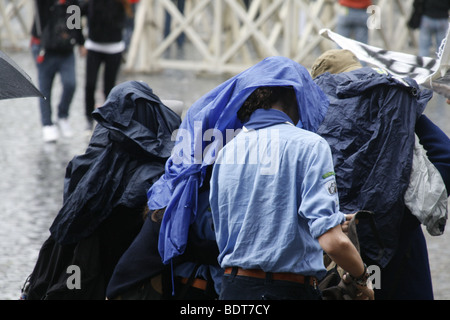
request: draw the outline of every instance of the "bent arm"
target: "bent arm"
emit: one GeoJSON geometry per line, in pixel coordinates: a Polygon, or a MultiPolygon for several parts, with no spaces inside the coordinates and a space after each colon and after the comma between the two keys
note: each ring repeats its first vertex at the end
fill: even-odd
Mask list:
{"type": "MultiPolygon", "coordinates": [[[[344,234],[340,225],[339,225],[329,230],[318,238],[319,243],[323,250],[329,255],[331,259],[355,278],[359,278],[366,270],[363,262],[356,248],[347,236],[344,234]]],[[[365,299],[374,300],[374,293],[372,288],[368,286],[363,286],[356,284],[357,287],[360,292],[358,295],[357,299],[365,299]]],[[[344,281],[348,281],[347,277],[344,275],[344,281]]]]}
{"type": "Polygon", "coordinates": [[[329,230],[318,238],[319,243],[322,248],[330,257],[337,264],[356,278],[362,275],[364,271],[364,264],[356,248],[347,236],[343,233],[340,225],[339,225],[329,230]]]}

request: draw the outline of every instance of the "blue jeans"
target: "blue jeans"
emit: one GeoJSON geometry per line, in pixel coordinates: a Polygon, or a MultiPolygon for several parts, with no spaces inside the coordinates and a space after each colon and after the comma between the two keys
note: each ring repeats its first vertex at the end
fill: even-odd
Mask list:
{"type": "Polygon", "coordinates": [[[43,63],[37,63],[37,58],[41,49],[40,45],[33,44],[31,48],[33,57],[37,65],[39,89],[46,98],[47,99],[40,99],[40,103],[41,121],[43,126],[52,125],[52,104],[51,102],[52,90],[54,79],[58,72],[60,75],[62,86],[62,92],[59,104],[58,105],[58,118],[63,119],[67,118],[69,114],[69,110],[76,88],[75,59],[74,53],[64,54],[46,53],[43,63]]]}
{"type": "Polygon", "coordinates": [[[363,43],[368,43],[368,32],[367,21],[369,17],[365,9],[357,9],[342,7],[342,9],[345,13],[340,14],[337,21],[336,32],[341,35],[345,37],[350,38],[363,43]]]}
{"type": "Polygon", "coordinates": [[[436,53],[439,52],[439,48],[442,41],[446,36],[448,25],[448,19],[434,19],[427,16],[423,16],[421,22],[419,38],[419,56],[422,56],[435,58],[438,57],[434,54],[430,56],[430,49],[432,46],[433,37],[435,39],[436,45],[436,53]]]}
{"type": "MultiPolygon", "coordinates": [[[[171,25],[171,16],[167,11],[165,17],[164,35],[165,39],[170,33],[171,25]]],[[[185,2],[185,0],[173,0],[173,2],[175,2],[177,7],[181,14],[184,14],[185,2]]],[[[177,40],[177,44],[180,48],[184,45],[185,35],[186,34],[182,33],[178,36],[177,40]]]]}
{"type": "Polygon", "coordinates": [[[233,274],[224,274],[221,286],[220,300],[321,300],[321,294],[319,290],[308,284],[303,284],[292,282],[267,279],[262,279],[243,276],[238,276],[233,274]]]}

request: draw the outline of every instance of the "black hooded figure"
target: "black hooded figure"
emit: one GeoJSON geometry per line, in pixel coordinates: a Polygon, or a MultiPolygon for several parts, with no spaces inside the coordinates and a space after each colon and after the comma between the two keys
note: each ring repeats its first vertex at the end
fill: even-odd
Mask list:
{"type": "Polygon", "coordinates": [[[26,299],[105,299],[106,287],[117,262],[139,232],[144,222],[143,214],[147,201],[147,192],[151,185],[163,174],[165,162],[170,156],[173,145],[172,132],[180,126],[181,119],[176,113],[164,105],[147,84],[136,81],[129,81],[115,87],[102,107],[98,108],[93,114],[94,119],[98,122],[85,154],[75,157],[67,166],[64,184],[64,198],[63,205],[50,228],[51,235],[43,244],[35,267],[27,282],[26,299]]]}

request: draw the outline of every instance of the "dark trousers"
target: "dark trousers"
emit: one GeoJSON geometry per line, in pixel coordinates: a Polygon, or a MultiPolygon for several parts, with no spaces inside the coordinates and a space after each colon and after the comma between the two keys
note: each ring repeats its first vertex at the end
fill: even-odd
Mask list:
{"type": "Polygon", "coordinates": [[[86,68],[85,102],[85,109],[86,117],[90,120],[95,107],[95,94],[98,75],[101,65],[104,64],[103,86],[103,92],[106,99],[112,89],[115,85],[121,62],[122,57],[122,53],[112,54],[107,54],[94,51],[88,49],[86,68]]]}
{"type": "Polygon", "coordinates": [[[270,279],[270,274],[264,279],[242,276],[238,276],[233,272],[230,274],[225,274],[222,281],[221,292],[219,298],[221,300],[321,300],[321,295],[319,290],[308,284],[302,284],[293,282],[274,280],[270,279]]]}

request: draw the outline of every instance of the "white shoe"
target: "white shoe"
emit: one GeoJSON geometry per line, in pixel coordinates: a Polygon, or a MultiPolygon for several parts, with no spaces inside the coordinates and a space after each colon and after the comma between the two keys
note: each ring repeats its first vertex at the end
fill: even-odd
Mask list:
{"type": "Polygon", "coordinates": [[[73,131],[68,120],[66,119],[59,119],[58,121],[58,125],[61,132],[62,136],[66,138],[70,138],[73,137],[73,131]]]}
{"type": "Polygon", "coordinates": [[[54,125],[50,125],[48,126],[44,126],[42,130],[44,143],[45,142],[53,142],[57,141],[59,137],[59,133],[57,127],[54,125]]]}

